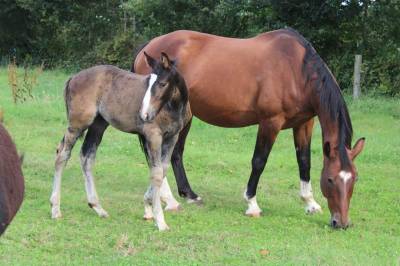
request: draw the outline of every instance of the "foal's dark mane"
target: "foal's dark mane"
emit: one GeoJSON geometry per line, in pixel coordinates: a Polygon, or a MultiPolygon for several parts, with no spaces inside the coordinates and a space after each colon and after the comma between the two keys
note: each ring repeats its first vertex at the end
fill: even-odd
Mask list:
{"type": "Polygon", "coordinates": [[[337,122],[339,127],[339,153],[342,167],[347,167],[350,163],[346,150],[346,146],[349,150],[351,147],[352,136],[353,132],[352,125],[346,104],[340,90],[340,87],[329,69],[313,47],[302,35],[292,28],[286,28],[285,30],[291,35],[297,38],[300,44],[305,48],[306,52],[303,61],[303,66],[302,70],[303,74],[306,78],[306,84],[309,82],[313,82],[313,88],[316,94],[319,94],[319,103],[320,107],[324,108],[323,111],[329,114],[332,122],[337,122]]]}

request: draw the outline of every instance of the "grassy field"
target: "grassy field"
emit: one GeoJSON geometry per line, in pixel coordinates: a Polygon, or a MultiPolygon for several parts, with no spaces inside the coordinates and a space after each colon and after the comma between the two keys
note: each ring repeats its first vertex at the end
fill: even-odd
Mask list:
{"type": "MultiPolygon", "coordinates": [[[[280,133],[260,182],[257,199],[264,212],[262,218],[254,219],[243,216],[246,206],[242,196],[250,171],[250,162],[257,128],[226,129],[214,127],[195,119],[187,143],[185,154],[185,164],[193,189],[205,199],[203,207],[187,204],[181,199],[183,210],[178,213],[166,213],[166,220],[172,230],[160,234],[152,223],[143,221],[143,195],[148,185],[148,170],[136,136],[122,133],[110,128],[106,133],[98,153],[95,174],[99,196],[103,206],[110,214],[109,219],[101,219],[87,206],[78,153],[82,141],[78,142],[63,177],[61,206],[64,218],[56,221],[50,219],[49,199],[52,183],[55,149],[65,129],[66,123],[62,93],[67,74],[55,71],[42,73],[32,99],[21,105],[13,105],[7,82],[7,71],[0,68],[0,108],[4,110],[5,125],[13,136],[19,150],[25,153],[24,171],[26,186],[25,200],[20,211],[6,232],[0,239],[0,265],[44,265],[48,264],[67,265],[255,265],[277,264],[298,265],[307,264],[338,265],[400,265],[400,101],[386,98],[364,98],[358,102],[348,101],[356,138],[366,136],[366,147],[357,161],[360,178],[356,185],[351,204],[350,216],[354,226],[347,230],[333,230],[328,226],[329,210],[319,188],[319,176],[322,165],[320,126],[315,127],[312,148],[312,177],[315,197],[324,210],[323,214],[309,216],[305,214],[299,196],[299,180],[291,130],[280,133]]],[[[175,182],[171,171],[168,179],[177,197],[175,182]]]]}

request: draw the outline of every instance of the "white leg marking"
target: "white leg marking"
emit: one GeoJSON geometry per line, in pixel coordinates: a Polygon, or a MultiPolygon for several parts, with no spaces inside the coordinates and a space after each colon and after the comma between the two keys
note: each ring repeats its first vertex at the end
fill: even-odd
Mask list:
{"type": "Polygon", "coordinates": [[[152,209],[155,221],[156,224],[160,232],[169,229],[168,225],[166,224],[162,207],[161,202],[161,195],[160,190],[162,182],[163,174],[163,168],[161,167],[153,167],[151,170],[151,177],[152,205],[152,209]]]}
{"type": "Polygon", "coordinates": [[[142,102],[142,105],[140,113],[141,118],[142,118],[145,122],[147,118],[150,105],[151,95],[151,89],[154,83],[157,79],[157,75],[155,74],[150,74],[150,78],[148,87],[142,102]]]}
{"type": "Polygon", "coordinates": [[[345,184],[350,178],[351,180],[352,174],[350,172],[344,171],[343,170],[339,172],[339,176],[343,181],[345,184]]]}
{"type": "Polygon", "coordinates": [[[165,210],[174,211],[175,211],[179,210],[180,206],[179,202],[175,199],[168,183],[167,177],[165,176],[162,183],[160,190],[161,190],[161,200],[166,203],[166,205],[165,210]]]}
{"type": "Polygon", "coordinates": [[[52,204],[51,213],[53,219],[61,218],[62,217],[60,208],[61,188],[62,172],[66,164],[66,162],[69,158],[69,156],[70,152],[66,151],[64,146],[60,152],[56,157],[55,168],[55,172],[54,176],[52,193],[50,198],[51,206],[52,204]]]}
{"type": "Polygon", "coordinates": [[[109,216],[107,212],[101,206],[99,201],[97,192],[95,187],[94,178],[92,174],[92,166],[94,163],[94,156],[93,154],[89,154],[89,155],[85,157],[81,154],[81,165],[83,173],[85,177],[85,187],[87,195],[87,199],[90,206],[100,217],[104,217],[104,218],[109,216]]]}
{"type": "Polygon", "coordinates": [[[144,195],[144,213],[145,211],[143,218],[146,220],[151,220],[154,218],[152,208],[152,186],[150,185],[148,189],[144,195]]]}
{"type": "Polygon", "coordinates": [[[244,195],[244,199],[246,200],[248,204],[248,208],[245,213],[247,216],[256,217],[260,217],[262,211],[258,205],[256,198],[256,196],[253,197],[249,199],[247,196],[247,190],[245,190],[244,195]]]}
{"type": "Polygon", "coordinates": [[[314,200],[312,191],[311,182],[311,181],[308,182],[300,180],[300,196],[305,203],[306,204],[305,209],[306,213],[311,214],[317,213],[318,212],[322,212],[322,210],[319,204],[314,200]]]}

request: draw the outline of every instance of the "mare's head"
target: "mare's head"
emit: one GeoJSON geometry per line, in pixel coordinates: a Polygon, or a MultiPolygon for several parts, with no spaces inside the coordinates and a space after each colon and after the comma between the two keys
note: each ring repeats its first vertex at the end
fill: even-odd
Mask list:
{"type": "Polygon", "coordinates": [[[341,147],[335,147],[329,142],[325,142],[323,147],[324,157],[324,163],[322,171],[320,183],[322,192],[327,199],[331,215],[331,226],[335,228],[347,228],[349,224],[348,212],[355,182],[357,181],[358,176],[354,161],[357,156],[362,150],[366,139],[360,138],[356,143],[352,149],[342,146],[343,152],[340,151],[341,147]]]}
{"type": "Polygon", "coordinates": [[[147,90],[144,96],[140,112],[140,116],[143,121],[151,121],[166,104],[172,109],[177,108],[181,105],[186,103],[188,99],[186,86],[184,81],[178,72],[175,66],[175,62],[169,59],[168,55],[162,52],[159,61],[153,58],[145,52],[144,53],[147,64],[152,68],[152,72],[149,76],[147,90]]]}

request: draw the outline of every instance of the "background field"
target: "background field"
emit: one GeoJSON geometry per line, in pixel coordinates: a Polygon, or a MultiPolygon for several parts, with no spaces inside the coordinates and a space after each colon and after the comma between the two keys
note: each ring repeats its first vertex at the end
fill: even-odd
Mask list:
{"type": "MultiPolygon", "coordinates": [[[[109,219],[100,219],[87,207],[83,179],[80,169],[78,154],[82,141],[78,142],[64,174],[61,205],[64,217],[59,221],[50,220],[49,198],[51,189],[55,149],[62,136],[66,124],[64,105],[62,98],[63,85],[68,75],[58,71],[44,72],[39,79],[39,86],[35,88],[34,99],[19,105],[13,105],[7,82],[6,69],[0,69],[0,108],[4,110],[5,125],[13,136],[19,150],[25,153],[24,172],[26,183],[26,195],[22,208],[10,227],[0,240],[0,262],[4,265],[33,265],[54,264],[77,265],[133,265],[222,265],[285,264],[400,265],[400,99],[366,97],[355,103],[347,98],[355,132],[355,138],[366,136],[366,148],[357,161],[360,178],[354,192],[350,214],[354,226],[347,230],[333,230],[328,226],[329,210],[319,188],[319,176],[322,161],[320,128],[316,124],[312,148],[312,177],[316,199],[323,206],[324,214],[307,217],[298,195],[299,181],[291,130],[281,131],[259,185],[258,201],[265,214],[260,219],[250,219],[243,215],[246,205],[242,197],[250,170],[250,161],[255,141],[256,127],[237,129],[226,129],[214,127],[195,119],[186,145],[185,164],[193,189],[204,198],[204,206],[189,205],[182,200],[183,210],[179,213],[166,213],[166,220],[172,230],[160,234],[153,224],[142,220],[143,210],[142,198],[148,184],[148,171],[136,137],[109,128],[98,153],[95,174],[98,192],[103,205],[110,215],[109,219]],[[260,250],[267,250],[264,256],[260,250]]],[[[176,196],[175,182],[171,173],[168,178],[176,196]]]]}

